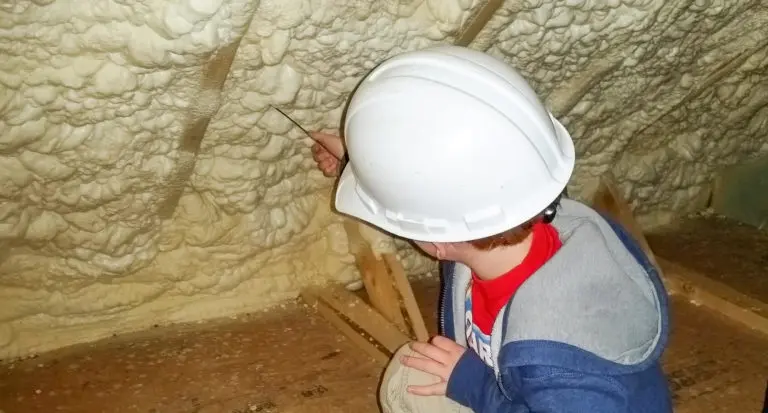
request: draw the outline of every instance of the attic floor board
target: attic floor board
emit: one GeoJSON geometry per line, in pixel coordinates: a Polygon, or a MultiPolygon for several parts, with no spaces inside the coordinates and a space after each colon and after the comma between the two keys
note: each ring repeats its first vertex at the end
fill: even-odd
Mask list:
{"type": "Polygon", "coordinates": [[[69,412],[74,413],[227,413],[371,412],[375,410],[379,370],[361,351],[318,316],[309,313],[300,305],[286,305],[286,309],[265,317],[254,316],[253,320],[209,323],[192,326],[159,328],[144,333],[110,339],[47,354],[0,368],[0,412],[5,413],[69,412]]]}
{"type": "Polygon", "coordinates": [[[723,283],[740,292],[768,304],[768,229],[761,230],[725,217],[710,213],[697,213],[666,227],[662,227],[647,235],[648,242],[655,253],[660,256],[684,266],[716,281],[723,283]]]}
{"type": "MultiPolygon", "coordinates": [[[[0,367],[0,413],[70,412],[85,413],[221,413],[376,412],[376,388],[381,370],[350,342],[324,321],[300,305],[286,305],[283,310],[242,320],[163,328],[73,347],[0,367]]],[[[768,377],[768,340],[704,309],[674,298],[673,305],[674,334],[664,362],[675,392],[677,413],[759,412],[768,377]]],[[[434,333],[437,286],[433,279],[414,282],[415,293],[434,333]]]]}

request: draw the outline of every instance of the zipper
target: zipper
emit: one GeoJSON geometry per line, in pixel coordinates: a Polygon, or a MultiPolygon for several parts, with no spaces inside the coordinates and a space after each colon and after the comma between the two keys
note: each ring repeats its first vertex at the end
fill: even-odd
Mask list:
{"type": "Polygon", "coordinates": [[[500,370],[499,362],[501,347],[503,343],[503,336],[500,339],[498,348],[494,350],[494,338],[503,332],[504,322],[507,318],[507,314],[511,305],[511,298],[497,316],[497,320],[495,320],[491,333],[490,339],[494,361],[494,372],[501,391],[506,397],[509,397],[506,390],[500,370]],[[496,327],[498,324],[502,330],[500,333],[496,327]],[[496,323],[498,322],[500,317],[502,322],[496,323]]]}
{"type": "Polygon", "coordinates": [[[448,281],[446,275],[443,270],[444,264],[439,264],[439,278],[442,284],[441,289],[441,295],[439,298],[439,318],[440,334],[444,336],[446,334],[445,321],[446,306],[445,302],[448,291],[448,281]]]}
{"type": "MultiPolygon", "coordinates": [[[[456,275],[456,268],[454,263],[450,275],[443,271],[443,265],[440,266],[440,279],[443,284],[441,287],[441,294],[439,298],[439,323],[441,330],[441,334],[445,335],[445,314],[447,313],[446,304],[446,297],[453,299],[453,292],[449,291],[454,283],[456,275]]],[[[497,317],[492,328],[491,335],[491,346],[493,350],[494,337],[502,333],[498,331],[497,324],[499,324],[503,331],[503,320],[506,319],[506,315],[511,305],[511,299],[502,309],[497,317]],[[501,323],[496,322],[499,318],[503,319],[501,323]]],[[[500,351],[500,344],[498,351],[492,351],[495,360],[493,369],[495,376],[503,394],[507,397],[509,397],[505,388],[500,371],[498,360],[500,351]]],[[[454,332],[454,340],[458,339],[459,334],[464,334],[463,329],[462,332],[454,332]]],[[[456,304],[454,302],[451,309],[452,313],[456,304]]],[[[468,349],[467,351],[473,351],[468,349]]]]}

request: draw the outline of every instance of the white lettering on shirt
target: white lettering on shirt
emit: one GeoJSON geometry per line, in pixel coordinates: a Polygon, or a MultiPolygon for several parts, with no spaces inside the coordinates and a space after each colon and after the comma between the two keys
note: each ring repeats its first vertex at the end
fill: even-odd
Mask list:
{"type": "Polygon", "coordinates": [[[493,367],[494,363],[490,343],[490,336],[483,333],[477,325],[473,323],[472,308],[471,285],[467,291],[465,301],[465,334],[468,345],[488,366],[493,367]]]}

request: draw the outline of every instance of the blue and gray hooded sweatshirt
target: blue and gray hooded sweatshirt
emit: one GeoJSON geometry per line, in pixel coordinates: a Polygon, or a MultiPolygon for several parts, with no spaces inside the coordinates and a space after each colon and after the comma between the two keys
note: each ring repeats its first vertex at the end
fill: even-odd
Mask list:
{"type": "MultiPolygon", "coordinates": [[[[553,224],[561,235],[562,247],[549,261],[522,285],[496,319],[491,334],[491,350],[495,367],[489,367],[471,350],[465,351],[448,382],[447,397],[479,413],[672,413],[668,384],[660,366],[660,358],[668,341],[668,309],[667,296],[658,274],[640,248],[624,229],[583,204],[564,198],[553,224]]],[[[464,297],[471,278],[471,269],[459,263],[445,262],[441,264],[443,282],[440,316],[442,334],[466,346],[464,297]]]]}

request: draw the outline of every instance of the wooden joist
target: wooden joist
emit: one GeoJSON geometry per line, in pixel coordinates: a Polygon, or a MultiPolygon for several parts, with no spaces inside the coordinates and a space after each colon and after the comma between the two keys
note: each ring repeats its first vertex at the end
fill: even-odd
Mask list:
{"type": "Polygon", "coordinates": [[[319,315],[331,324],[373,359],[377,364],[385,364],[391,357],[389,353],[384,351],[353,327],[346,318],[317,296],[304,291],[302,298],[317,311],[319,315]]]}
{"type": "Polygon", "coordinates": [[[690,302],[704,306],[719,313],[732,320],[749,328],[768,335],[768,304],[748,296],[722,283],[681,265],[662,258],[656,258],[660,266],[664,271],[667,288],[676,294],[686,297],[690,302]]]}
{"type": "Polygon", "coordinates": [[[385,363],[398,348],[412,340],[387,320],[383,316],[354,294],[339,286],[333,286],[311,289],[303,292],[302,297],[307,303],[317,308],[320,315],[336,327],[362,349],[379,363],[385,363]]]}
{"type": "Polygon", "coordinates": [[[355,258],[370,304],[366,302],[353,293],[337,285],[313,288],[302,293],[302,298],[317,310],[319,314],[348,337],[365,352],[380,364],[385,364],[398,348],[413,340],[426,342],[429,338],[424,320],[402,265],[394,254],[383,254],[379,258],[360,232],[359,222],[349,220],[344,223],[348,238],[349,251],[355,258]]]}
{"type": "Polygon", "coordinates": [[[383,254],[383,259],[387,266],[388,271],[397,287],[402,299],[403,304],[408,315],[411,327],[417,341],[424,342],[428,341],[429,336],[422,314],[403,268],[396,256],[392,254],[383,254]]]}
{"type": "Polygon", "coordinates": [[[501,7],[504,2],[503,0],[487,0],[468,20],[454,41],[454,45],[467,47],[477,36],[490,20],[498,9],[501,7]]]}
{"type": "Polygon", "coordinates": [[[593,208],[606,214],[621,224],[632,236],[639,244],[641,248],[648,257],[652,263],[656,264],[655,256],[641,228],[635,219],[631,208],[619,191],[613,176],[610,172],[605,174],[600,178],[598,187],[592,198],[592,206],[593,208]]]}
{"type": "Polygon", "coordinates": [[[180,159],[189,158],[184,162],[179,162],[167,181],[163,200],[159,207],[158,214],[162,219],[170,219],[174,214],[195,167],[196,160],[209,124],[221,105],[221,95],[233,62],[242,39],[250,25],[250,21],[242,36],[232,43],[216,51],[203,67],[198,95],[192,102],[187,120],[182,133],[179,149],[184,155],[180,159]]]}
{"type": "Polygon", "coordinates": [[[370,301],[372,306],[378,311],[390,322],[394,324],[403,331],[407,331],[407,326],[400,307],[399,295],[385,262],[377,258],[370,246],[361,235],[358,222],[349,220],[344,224],[348,239],[350,253],[354,256],[370,301]]]}

